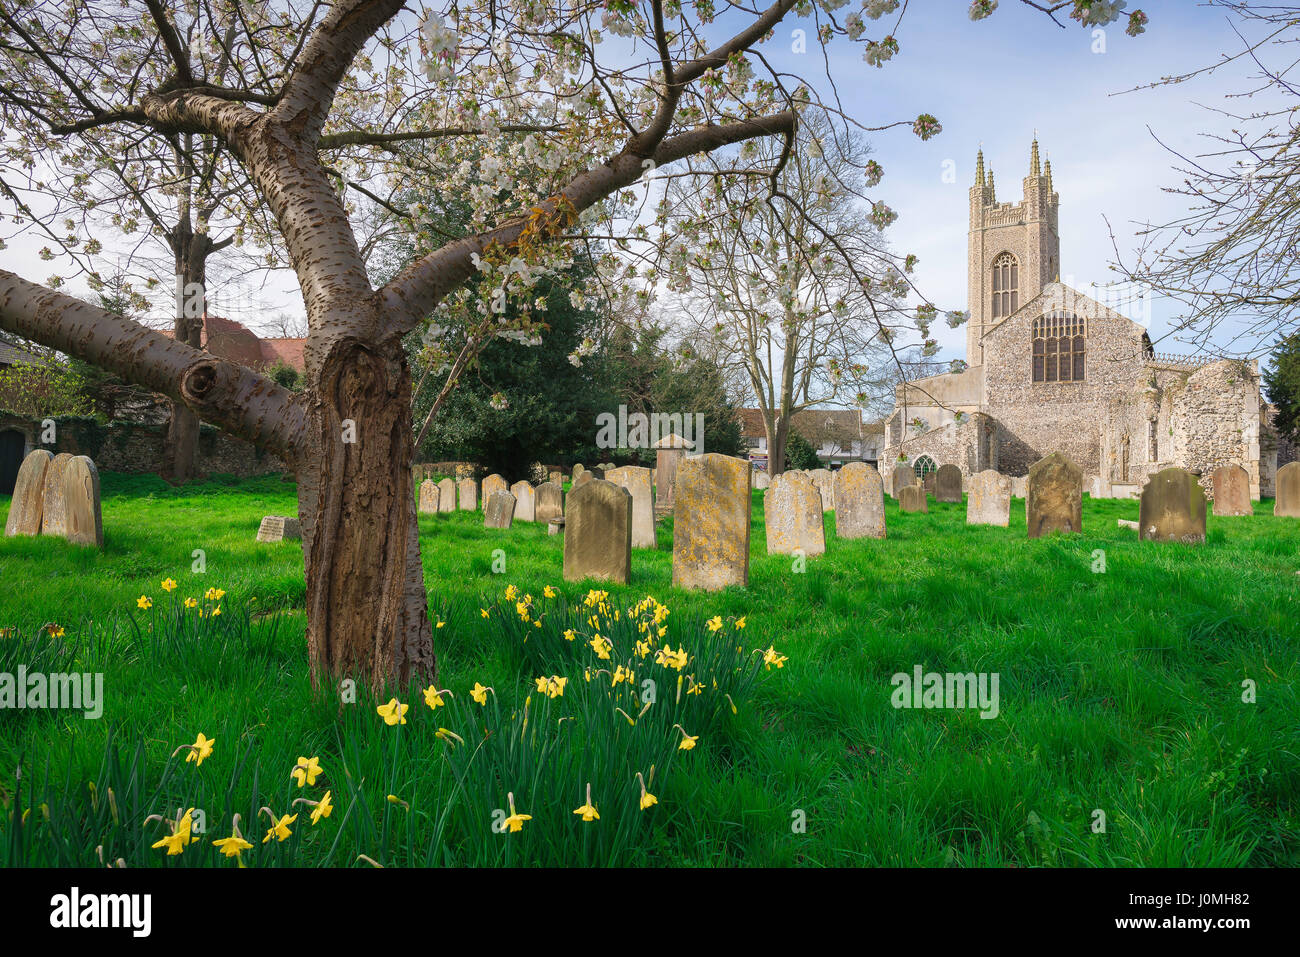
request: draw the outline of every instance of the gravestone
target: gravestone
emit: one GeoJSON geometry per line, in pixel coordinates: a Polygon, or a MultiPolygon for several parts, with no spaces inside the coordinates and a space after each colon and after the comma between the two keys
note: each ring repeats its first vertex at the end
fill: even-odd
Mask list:
{"type": "Polygon", "coordinates": [[[762,490],[770,487],[772,483],[772,479],[766,471],[760,470],[755,470],[753,478],[754,480],[754,488],[762,490]]]}
{"type": "Polygon", "coordinates": [[[962,473],[958,466],[951,464],[946,464],[940,466],[934,474],[934,493],[937,501],[945,503],[960,503],[962,499],[962,473]]]}
{"type": "Polygon", "coordinates": [[[677,587],[710,590],[736,585],[745,586],[748,581],[750,538],[750,465],[748,461],[716,453],[710,453],[682,460],[678,465],[674,483],[674,517],[672,583],[677,587]]]}
{"type": "Polygon", "coordinates": [[[607,480],[628,490],[633,500],[632,547],[637,548],[657,548],[651,479],[651,469],[635,466],[624,467],[608,469],[605,474],[607,480]]]}
{"type": "Polygon", "coordinates": [[[891,475],[893,496],[898,500],[900,491],[903,487],[917,484],[916,474],[911,465],[900,463],[895,466],[891,475]]]}
{"type": "Polygon", "coordinates": [[[418,509],[419,514],[436,514],[440,508],[440,491],[438,486],[429,479],[425,479],[419,486],[418,509]]]}
{"type": "Polygon", "coordinates": [[[823,511],[834,510],[836,506],[834,495],[834,475],[829,469],[819,468],[809,471],[809,475],[816,485],[821,496],[823,511]]]}
{"type": "Polygon", "coordinates": [[[549,474],[548,481],[558,486],[562,487],[563,483],[563,472],[553,470],[549,474]]]}
{"type": "Polygon", "coordinates": [[[937,471],[932,471],[925,473],[920,484],[927,493],[933,494],[935,490],[937,471]]]}
{"type": "Polygon", "coordinates": [[[847,539],[866,537],[885,538],[886,534],[883,500],[883,481],[876,469],[864,462],[852,462],[835,472],[836,532],[837,537],[847,539]]]}
{"type": "Polygon", "coordinates": [[[593,480],[594,476],[592,470],[585,470],[576,473],[571,485],[571,490],[579,487],[588,482],[593,480]]]}
{"type": "Polygon", "coordinates": [[[521,481],[510,487],[510,492],[515,498],[514,521],[536,522],[535,501],[536,497],[534,488],[529,482],[521,481]]]}
{"type": "Polygon", "coordinates": [[[897,499],[900,511],[910,513],[928,513],[928,495],[923,485],[905,485],[899,491],[897,499]]]}
{"type": "Polygon", "coordinates": [[[64,471],[67,540],[72,543],[102,547],[103,539],[99,476],[94,462],[87,456],[75,456],[69,461],[64,471]]]}
{"type": "Polygon", "coordinates": [[[814,481],[804,475],[787,473],[776,477],[764,498],[763,506],[768,554],[802,554],[807,556],[824,554],[825,548],[824,518],[820,491],[814,481]]]}
{"type": "Polygon", "coordinates": [[[1275,479],[1275,498],[1274,515],[1280,517],[1300,517],[1300,462],[1291,462],[1278,470],[1275,479]]]}
{"type": "Polygon", "coordinates": [[[1204,543],[1206,530],[1206,496],[1195,475],[1180,468],[1172,467],[1160,471],[1151,477],[1141,494],[1139,517],[1139,538],[1145,541],[1204,543]]]}
{"type": "Polygon", "coordinates": [[[1211,477],[1213,496],[1213,514],[1217,517],[1254,515],[1250,491],[1249,475],[1245,469],[1238,465],[1227,464],[1218,468],[1213,472],[1211,477]]]}
{"type": "Polygon", "coordinates": [[[55,455],[48,465],[45,473],[41,515],[40,535],[67,537],[64,473],[68,462],[74,457],[68,453],[60,453],[55,455]]]}
{"type": "Polygon", "coordinates": [[[47,449],[36,449],[27,455],[20,467],[11,501],[5,529],[6,536],[27,535],[38,535],[41,529],[45,474],[54,457],[47,449]]]}
{"type": "Polygon", "coordinates": [[[656,464],[652,481],[655,491],[655,508],[656,516],[663,516],[672,511],[674,504],[674,489],[676,473],[687,451],[694,448],[694,443],[673,432],[654,443],[653,447],[656,451],[656,464]]]}
{"type": "Polygon", "coordinates": [[[560,484],[549,482],[538,486],[536,490],[535,517],[537,522],[548,522],[564,517],[563,502],[563,492],[560,484]]]}
{"type": "Polygon", "coordinates": [[[444,478],[437,483],[438,491],[438,510],[442,513],[449,513],[456,510],[456,502],[457,492],[456,483],[450,478],[444,478]]]}
{"type": "Polygon", "coordinates": [[[457,481],[458,499],[458,506],[460,510],[476,511],[478,507],[478,484],[473,478],[464,478],[457,481]]]}
{"type": "Polygon", "coordinates": [[[591,479],[570,491],[563,529],[564,539],[563,576],[566,581],[577,581],[587,578],[610,580],[624,584],[630,581],[631,545],[633,500],[631,494],[619,485],[601,479],[591,479]]]}
{"type": "Polygon", "coordinates": [[[1011,488],[1013,497],[1022,499],[1027,498],[1027,490],[1028,476],[1015,476],[1011,478],[1011,488]]]}
{"type": "Polygon", "coordinates": [[[301,539],[301,528],[299,519],[296,517],[267,515],[262,518],[256,538],[257,541],[267,543],[301,539]]]}
{"type": "Polygon", "coordinates": [[[484,507],[484,528],[507,529],[511,527],[516,505],[516,500],[512,493],[502,488],[498,488],[485,498],[484,507]]]}
{"type": "Polygon", "coordinates": [[[1037,538],[1055,531],[1077,533],[1082,531],[1082,472],[1067,456],[1059,452],[1054,452],[1032,465],[1027,480],[1026,514],[1028,537],[1037,538]]]}
{"type": "Polygon", "coordinates": [[[981,524],[1008,527],[1010,503],[1012,490],[1012,480],[994,470],[985,470],[971,477],[967,499],[967,525],[981,524]]]}
{"type": "Polygon", "coordinates": [[[547,523],[548,535],[558,535],[563,534],[565,522],[564,517],[560,517],[551,520],[547,523]]]}
{"type": "Polygon", "coordinates": [[[483,501],[485,505],[490,497],[492,492],[500,490],[509,491],[509,485],[503,477],[497,473],[493,473],[483,480],[481,492],[483,501]]]}
{"type": "Polygon", "coordinates": [[[573,467],[571,475],[571,483],[576,485],[578,478],[584,473],[585,469],[581,463],[576,463],[573,467]]]}

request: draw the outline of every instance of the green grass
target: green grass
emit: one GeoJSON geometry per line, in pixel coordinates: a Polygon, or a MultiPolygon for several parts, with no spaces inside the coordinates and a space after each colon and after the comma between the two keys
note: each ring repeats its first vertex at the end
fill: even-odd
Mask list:
{"type": "Polygon", "coordinates": [[[563,629],[584,626],[586,586],[562,583],[561,539],[525,523],[506,531],[483,530],[481,513],[421,516],[421,538],[441,672],[438,685],[454,692],[445,710],[430,712],[410,688],[396,692],[412,705],[408,725],[388,729],[363,694],[354,708],[310,689],[305,655],[301,553],[296,543],[255,543],[260,516],[294,513],[295,486],[272,479],[171,488],[157,479],[104,475],[104,551],[39,539],[0,540],[0,624],[17,630],[0,644],[0,669],[103,670],[108,698],[103,720],[49,710],[0,714],[0,863],[97,863],[96,846],[131,863],[226,864],[202,844],[170,860],[149,846],[163,834],[149,814],[176,814],[178,804],[206,808],[210,838],[229,835],[230,813],[241,812],[251,866],[283,864],[498,864],[1109,866],[1292,865],[1300,863],[1300,521],[1273,518],[1269,501],[1251,518],[1211,519],[1205,546],[1141,543],[1115,519],[1137,519],[1137,502],[1084,501],[1084,535],[1028,541],[1022,501],[1014,500],[1010,529],[966,527],[964,506],[931,503],[928,515],[904,515],[887,499],[888,540],[838,541],[828,512],[828,551],[797,574],[789,557],[766,556],[760,497],[755,493],[749,587],[708,595],[671,587],[671,520],[659,525],[659,551],[634,551],[631,587],[605,586],[624,621],[602,626],[638,677],[659,676],[658,701],[635,727],[614,712],[615,696],[641,692],[582,680],[594,657],[582,640],[564,642],[563,629]],[[895,710],[890,676],[917,666],[933,672],[998,672],[1001,715],[984,721],[975,710],[895,710]],[[649,593],[671,610],[665,642],[689,648],[696,673],[715,676],[732,695],[675,696],[672,670],[633,659],[625,610],[649,593]],[[306,826],[306,805],[289,841],[261,846],[268,804],[280,815],[297,796],[317,798],[328,785],[338,810],[318,827],[306,826]],[[193,612],[174,615],[158,583],[168,575],[180,582],[175,598],[223,587],[225,616],[199,623],[193,612]],[[520,834],[493,834],[488,821],[511,789],[531,819],[520,834]],[[532,595],[545,623],[532,637],[500,595],[509,583],[532,595]],[[299,755],[319,755],[327,776],[299,791],[287,777],[299,755]],[[171,754],[201,731],[219,743],[200,769],[171,754]],[[654,763],[657,806],[642,812],[633,775],[654,763]],[[585,825],[572,814],[593,776],[602,820],[585,825]],[[534,678],[551,672],[571,677],[563,699],[536,693],[534,678]],[[761,669],[755,650],[772,646],[789,658],[783,668],[761,669]],[[701,737],[697,749],[678,752],[676,724],[701,737]],[[495,688],[487,707],[469,701],[475,681],[495,688]],[[49,621],[67,628],[63,642],[35,632],[49,621]],[[435,736],[440,726],[460,734],[465,748],[435,736]],[[506,574],[493,574],[494,549],[504,550],[506,574]],[[205,552],[206,572],[191,572],[194,549],[205,552]],[[1241,701],[1246,679],[1257,685],[1257,703],[1241,701]],[[716,636],[703,625],[716,614],[727,623],[716,636]],[[156,601],[149,613],[134,608],[141,593],[156,601]],[[114,788],[117,819],[103,796],[114,788]]]}

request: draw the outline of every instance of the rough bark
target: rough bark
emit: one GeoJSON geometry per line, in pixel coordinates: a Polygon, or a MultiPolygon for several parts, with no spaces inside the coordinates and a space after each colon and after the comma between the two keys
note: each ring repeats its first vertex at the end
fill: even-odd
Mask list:
{"type": "MultiPolygon", "coordinates": [[[[185,402],[173,400],[162,466],[162,475],[177,484],[196,477],[200,419],[185,402]]],[[[195,284],[206,290],[206,261],[213,244],[207,235],[193,232],[188,221],[182,220],[173,231],[170,239],[177,274],[184,290],[195,284]]],[[[174,324],[174,338],[196,349],[202,348],[202,318],[188,316],[185,308],[177,308],[174,324]]]]}

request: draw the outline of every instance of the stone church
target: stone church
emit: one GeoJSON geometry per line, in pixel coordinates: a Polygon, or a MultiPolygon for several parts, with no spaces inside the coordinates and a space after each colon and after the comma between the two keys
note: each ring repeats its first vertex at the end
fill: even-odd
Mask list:
{"type": "Polygon", "coordinates": [[[1214,468],[1239,463],[1249,472],[1252,497],[1272,496],[1275,471],[1293,456],[1270,424],[1273,410],[1261,397],[1258,361],[1158,356],[1143,326],[1060,281],[1059,196],[1054,190],[1050,160],[1042,166],[1035,139],[1020,199],[1000,202],[981,150],[969,202],[967,368],[909,381],[897,387],[894,410],[887,420],[881,474],[889,475],[889,464],[905,459],[923,473],[947,462],[959,466],[966,477],[986,469],[1023,477],[1033,462],[1054,451],[1065,452],[1085,472],[1085,488],[1101,498],[1135,495],[1151,473],[1173,465],[1202,472],[1206,485],[1214,468]]]}

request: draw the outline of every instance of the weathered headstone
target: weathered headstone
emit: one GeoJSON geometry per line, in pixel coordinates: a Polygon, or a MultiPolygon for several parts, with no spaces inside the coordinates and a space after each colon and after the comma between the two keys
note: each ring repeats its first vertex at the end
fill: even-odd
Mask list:
{"type": "Polygon", "coordinates": [[[486,497],[484,505],[484,528],[507,529],[511,527],[516,505],[516,500],[512,493],[502,488],[498,488],[486,497]]]}
{"type": "Polygon", "coordinates": [[[921,480],[921,485],[927,493],[933,494],[935,490],[937,471],[930,471],[925,473],[921,480]]]}
{"type": "Polygon", "coordinates": [[[905,485],[900,488],[897,499],[900,511],[910,513],[928,513],[928,495],[923,485],[905,485]]]}
{"type": "Polygon", "coordinates": [[[630,580],[632,521],[633,502],[631,494],[619,485],[601,479],[591,479],[570,492],[567,513],[564,519],[564,543],[563,576],[566,581],[577,581],[587,578],[605,579],[625,584],[630,580]]]}
{"type": "Polygon", "coordinates": [[[554,470],[549,472],[548,481],[562,488],[564,477],[562,472],[554,470]]]}
{"type": "Polygon", "coordinates": [[[1077,533],[1082,531],[1082,472],[1067,456],[1059,452],[1053,452],[1031,466],[1027,481],[1026,513],[1028,537],[1037,538],[1055,531],[1077,533]]]}
{"type": "Polygon", "coordinates": [[[876,469],[863,462],[850,462],[835,473],[836,537],[847,539],[866,537],[879,538],[886,537],[883,496],[883,481],[876,469]]]}
{"type": "Polygon", "coordinates": [[[1245,469],[1238,465],[1228,464],[1215,469],[1211,476],[1213,496],[1213,514],[1217,517],[1254,515],[1250,491],[1249,475],[1245,469]]]}
{"type": "Polygon", "coordinates": [[[41,517],[40,535],[66,537],[66,511],[64,473],[68,462],[74,457],[68,453],[60,453],[55,455],[48,465],[45,473],[41,517]]]}
{"type": "Polygon", "coordinates": [[[440,488],[428,478],[419,484],[418,510],[419,514],[433,514],[438,512],[440,508],[440,488]]]}
{"type": "Polygon", "coordinates": [[[733,585],[745,586],[748,581],[750,536],[750,465],[748,461],[716,453],[709,453],[680,461],[674,481],[674,530],[672,583],[678,587],[713,590],[733,585]]]}
{"type": "Polygon", "coordinates": [[[1139,517],[1139,536],[1141,540],[1190,543],[1204,543],[1206,530],[1206,496],[1195,475],[1180,468],[1172,467],[1160,471],[1151,477],[1141,494],[1139,517]]]}
{"type": "Polygon", "coordinates": [[[935,471],[934,492],[937,501],[945,503],[960,503],[962,499],[962,473],[958,466],[951,464],[943,464],[935,471]]]}
{"type": "Polygon", "coordinates": [[[895,466],[891,474],[893,498],[899,499],[900,490],[906,486],[918,484],[915,472],[910,464],[900,463],[895,466]]]}
{"type": "Polygon", "coordinates": [[[657,548],[650,469],[636,466],[625,466],[617,468],[608,469],[605,474],[607,480],[628,490],[633,500],[632,547],[637,548],[657,548]]]}
{"type": "Polygon", "coordinates": [[[438,502],[438,511],[444,513],[449,513],[456,510],[456,502],[457,492],[456,483],[450,478],[444,478],[437,483],[439,493],[438,502]]]}
{"type": "Polygon", "coordinates": [[[772,480],[768,472],[761,470],[755,470],[753,475],[754,489],[767,489],[772,485],[772,480]]]}
{"type": "Polygon", "coordinates": [[[656,451],[656,464],[652,481],[655,491],[655,515],[662,516],[673,510],[676,472],[687,451],[694,448],[694,443],[675,433],[671,433],[654,443],[653,447],[656,451]]]}
{"type": "Polygon", "coordinates": [[[6,536],[27,535],[38,535],[41,529],[45,474],[54,457],[47,449],[36,449],[27,455],[20,467],[11,501],[5,529],[6,536]]]}
{"type": "Polygon", "coordinates": [[[1027,493],[1028,475],[1024,476],[1015,476],[1011,477],[1011,489],[1013,497],[1023,499],[1027,498],[1027,493]]]}
{"type": "Polygon", "coordinates": [[[301,530],[300,521],[297,517],[268,515],[262,518],[256,538],[258,542],[267,543],[301,539],[301,530]]]}
{"type": "Polygon", "coordinates": [[[834,494],[834,474],[827,468],[817,468],[807,473],[816,485],[821,497],[823,511],[835,510],[836,506],[834,494]]]}
{"type": "Polygon", "coordinates": [[[1274,515],[1280,517],[1300,517],[1300,461],[1294,461],[1277,470],[1275,481],[1275,498],[1274,515]]]}
{"type": "Polygon", "coordinates": [[[538,522],[549,522],[564,516],[562,487],[559,483],[548,482],[538,486],[536,490],[535,517],[538,522]]]}
{"type": "Polygon", "coordinates": [[[802,554],[807,556],[824,554],[825,548],[824,518],[820,491],[814,481],[804,475],[787,473],[776,477],[764,498],[763,506],[768,554],[802,554]]]}
{"type": "Polygon", "coordinates": [[[514,513],[514,521],[536,522],[535,502],[536,498],[535,489],[529,482],[521,481],[510,487],[510,493],[515,496],[516,503],[514,513]]]}
{"type": "Polygon", "coordinates": [[[103,546],[103,536],[99,476],[94,462],[86,456],[75,456],[68,463],[64,470],[66,518],[66,537],[69,542],[86,545],[103,546]]]}
{"type": "Polygon", "coordinates": [[[475,511],[478,507],[478,484],[473,478],[464,478],[457,481],[458,499],[458,506],[460,510],[475,511]]]}
{"type": "Polygon", "coordinates": [[[971,477],[967,502],[967,524],[974,525],[981,524],[1008,527],[1010,504],[1012,489],[1012,480],[994,470],[985,470],[971,477]]]}
{"type": "Polygon", "coordinates": [[[577,473],[575,469],[575,476],[571,484],[571,490],[579,487],[588,482],[593,480],[595,474],[590,470],[584,470],[577,473]]]}
{"type": "Polygon", "coordinates": [[[565,522],[564,517],[558,517],[547,522],[548,535],[558,535],[563,534],[565,522]]]}
{"type": "Polygon", "coordinates": [[[573,467],[571,475],[571,483],[575,484],[580,476],[582,474],[586,471],[582,463],[576,463],[573,467]]]}
{"type": "Polygon", "coordinates": [[[503,477],[497,473],[493,473],[485,478],[482,483],[481,493],[483,501],[485,504],[490,497],[492,492],[499,490],[509,491],[509,485],[503,477]]]}

